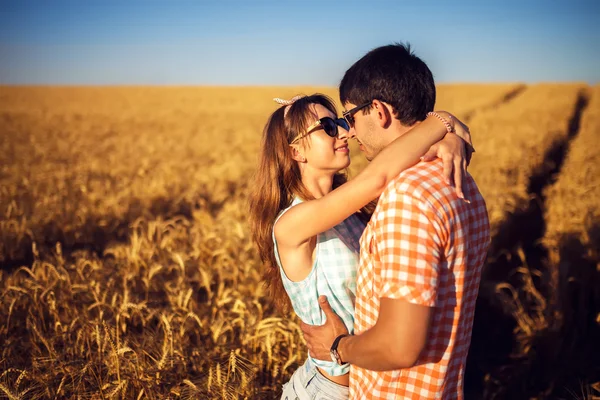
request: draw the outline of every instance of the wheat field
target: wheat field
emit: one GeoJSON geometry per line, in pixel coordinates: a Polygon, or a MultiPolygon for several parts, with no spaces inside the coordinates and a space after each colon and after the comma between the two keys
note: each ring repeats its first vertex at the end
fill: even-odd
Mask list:
{"type": "MultiPolygon", "coordinates": [[[[264,123],[276,106],[271,98],[322,92],[337,100],[336,88],[297,87],[0,87],[0,399],[273,399],[307,353],[295,317],[275,312],[261,283],[261,262],[249,236],[247,203],[264,123]]],[[[600,200],[600,87],[577,84],[462,84],[438,86],[437,108],[453,112],[470,126],[477,151],[469,168],[486,200],[493,231],[492,244],[482,280],[464,389],[467,398],[511,399],[596,398],[600,395],[600,200]]],[[[367,164],[356,146],[352,146],[351,177],[367,164]]]]}

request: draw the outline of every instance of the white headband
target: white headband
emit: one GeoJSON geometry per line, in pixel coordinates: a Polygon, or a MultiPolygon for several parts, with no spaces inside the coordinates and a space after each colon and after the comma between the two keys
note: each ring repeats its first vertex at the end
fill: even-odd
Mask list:
{"type": "Polygon", "coordinates": [[[302,95],[298,95],[293,97],[289,100],[285,100],[280,98],[274,98],[273,100],[277,103],[283,106],[286,106],[284,112],[284,118],[286,117],[289,110],[292,104],[298,100],[304,97],[306,97],[302,95]]]}

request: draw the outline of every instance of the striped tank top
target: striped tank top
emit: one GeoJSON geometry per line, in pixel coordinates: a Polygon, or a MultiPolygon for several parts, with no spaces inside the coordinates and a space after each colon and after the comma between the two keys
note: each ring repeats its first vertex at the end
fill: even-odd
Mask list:
{"type": "MultiPolygon", "coordinates": [[[[319,306],[318,299],[319,295],[326,295],[331,307],[343,321],[349,332],[353,333],[354,323],[354,307],[356,291],[356,273],[359,262],[360,245],[359,240],[366,225],[356,215],[352,215],[337,226],[317,235],[314,263],[311,271],[305,279],[299,282],[294,282],[288,279],[282,267],[275,237],[273,232],[275,257],[281,273],[284,287],[290,299],[295,312],[303,322],[313,325],[322,325],[326,318],[319,306]]],[[[336,362],[319,360],[308,357],[311,363],[333,376],[343,375],[349,372],[349,365],[340,366],[336,362]]],[[[291,205],[280,213],[274,223],[288,210],[295,205],[303,201],[296,197],[291,205]]]]}

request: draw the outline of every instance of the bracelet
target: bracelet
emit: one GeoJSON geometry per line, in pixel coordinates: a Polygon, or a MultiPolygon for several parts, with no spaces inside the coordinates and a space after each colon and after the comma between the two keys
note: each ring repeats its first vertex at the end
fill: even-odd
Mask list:
{"type": "Polygon", "coordinates": [[[429,112],[425,115],[428,116],[426,117],[433,116],[440,120],[444,125],[446,127],[447,133],[453,133],[454,131],[453,127],[450,124],[446,119],[436,112],[429,112]]]}

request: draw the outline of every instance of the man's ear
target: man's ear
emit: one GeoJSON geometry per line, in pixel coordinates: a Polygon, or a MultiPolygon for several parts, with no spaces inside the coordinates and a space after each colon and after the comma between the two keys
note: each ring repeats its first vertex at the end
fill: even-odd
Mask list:
{"type": "Polygon", "coordinates": [[[306,159],[300,150],[297,144],[292,144],[294,145],[290,145],[290,149],[291,155],[294,160],[302,163],[306,162],[306,159]]]}
{"type": "Polygon", "coordinates": [[[374,99],[372,105],[375,115],[376,120],[380,127],[385,128],[389,127],[392,121],[393,116],[392,116],[390,108],[384,103],[376,99],[374,99]]]}

